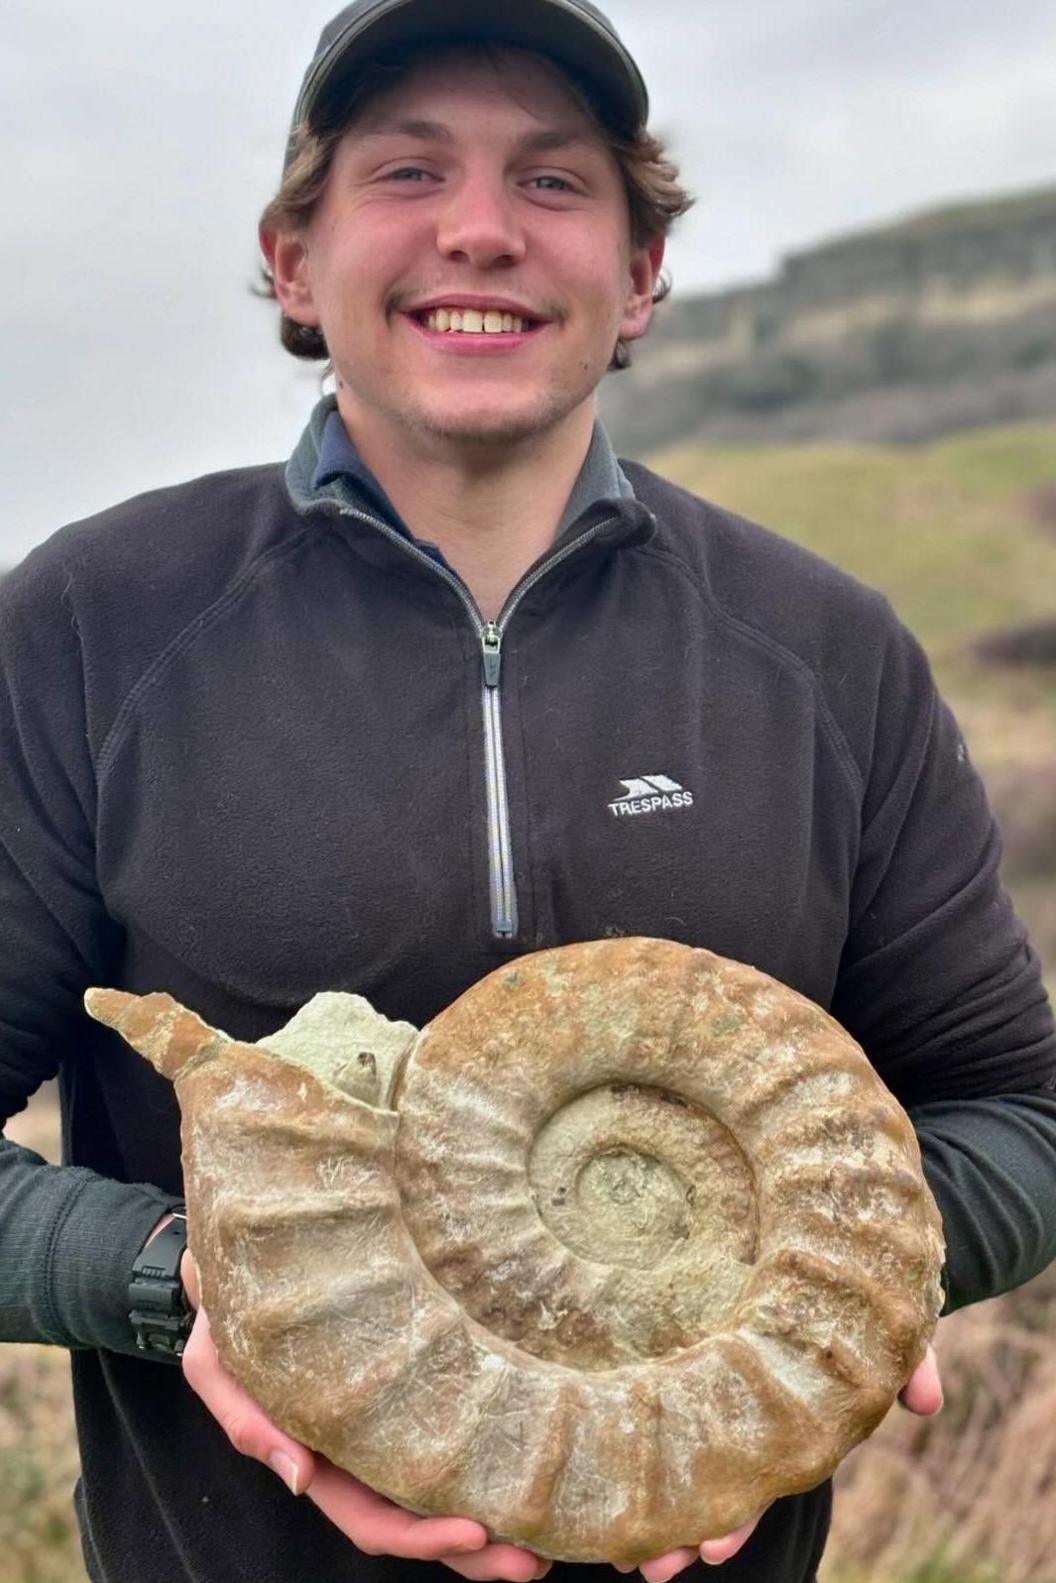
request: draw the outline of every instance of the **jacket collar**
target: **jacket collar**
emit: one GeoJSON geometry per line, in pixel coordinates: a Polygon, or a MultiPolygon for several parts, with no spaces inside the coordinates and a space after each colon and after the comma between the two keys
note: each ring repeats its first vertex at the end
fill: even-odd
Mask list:
{"type": "MultiPolygon", "coordinates": [[[[337,412],[336,398],[330,394],[318,402],[286,468],[286,487],[293,504],[301,515],[320,508],[343,511],[352,510],[381,521],[437,558],[440,552],[416,540],[375,477],[358,454],[337,412]]],[[[607,544],[629,540],[640,542],[651,535],[655,519],[639,502],[601,423],[596,421],[588,454],[565,508],[555,541],[555,548],[607,514],[614,520],[597,539],[607,544]]]]}

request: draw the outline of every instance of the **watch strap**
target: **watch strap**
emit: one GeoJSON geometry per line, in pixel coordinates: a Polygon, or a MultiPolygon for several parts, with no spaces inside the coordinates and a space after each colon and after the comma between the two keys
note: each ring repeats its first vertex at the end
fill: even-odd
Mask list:
{"type": "Polygon", "coordinates": [[[140,1352],[179,1364],[195,1315],[187,1300],[180,1276],[181,1258],[187,1246],[186,1207],[181,1205],[172,1211],[174,1218],[142,1248],[133,1263],[129,1288],[130,1320],[140,1352]]]}

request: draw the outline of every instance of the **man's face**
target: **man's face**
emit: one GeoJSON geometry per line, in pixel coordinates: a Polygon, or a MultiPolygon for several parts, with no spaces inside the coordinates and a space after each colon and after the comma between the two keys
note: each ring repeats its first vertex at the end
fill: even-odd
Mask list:
{"type": "Polygon", "coordinates": [[[269,252],[283,309],[293,319],[322,329],[339,379],[341,409],[351,429],[439,444],[504,445],[551,431],[592,399],[620,338],[633,339],[648,328],[652,291],[664,249],[631,251],[628,208],[618,164],[599,133],[568,96],[559,77],[529,57],[508,51],[502,70],[465,56],[421,66],[368,106],[337,147],[329,181],[304,234],[273,239],[269,252]],[[478,334],[429,328],[425,305],[455,306],[467,296],[498,311],[521,307],[536,324],[520,333],[478,334]]]}

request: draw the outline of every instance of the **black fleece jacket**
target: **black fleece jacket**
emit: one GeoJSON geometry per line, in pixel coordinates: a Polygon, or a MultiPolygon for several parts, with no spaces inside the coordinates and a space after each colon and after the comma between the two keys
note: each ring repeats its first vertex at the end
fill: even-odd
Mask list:
{"type": "MultiPolygon", "coordinates": [[[[635,496],[589,504],[488,630],[462,586],[340,479],[313,486],[325,402],[289,464],[217,475],[143,497],[55,535],[0,588],[0,1096],[9,1117],[47,1076],[61,1074],[65,1166],[52,1168],[7,1142],[0,1149],[0,1337],[71,1347],[84,1475],[78,1498],[90,1574],[101,1583],[222,1583],[448,1578],[445,1568],[364,1557],[265,1470],[237,1456],[176,1371],[134,1359],[125,1293],[130,1258],[181,1187],[177,1106],[169,1085],[80,1009],[87,984],[166,989],[238,1038],[262,1038],[322,988],[362,992],[385,1014],[422,1024],[491,969],[528,950],[615,934],[665,936],[755,964],[834,1012],[912,1114],[946,1229],[948,1307],[979,1300],[1024,1281],[1056,1255],[1056,1040],[1036,961],[998,879],[999,837],[957,726],[936,694],[923,653],[879,596],[788,543],[624,462],[635,496]]],[[[801,1583],[812,1577],[826,1536],[828,1488],[776,1504],[725,1578],[801,1583]]]]}

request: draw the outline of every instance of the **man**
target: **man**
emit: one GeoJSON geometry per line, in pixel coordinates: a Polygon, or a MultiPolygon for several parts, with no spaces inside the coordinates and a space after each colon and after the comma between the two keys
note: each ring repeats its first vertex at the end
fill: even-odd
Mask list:
{"type": "MultiPolygon", "coordinates": [[[[262,221],[262,242],[290,349],[332,359],[337,391],[318,408],[288,467],[242,469],[150,495],[59,533],[9,578],[0,610],[2,1093],[7,1115],[59,1068],[67,1165],[54,1169],[8,1144],[0,1156],[1,1335],[70,1346],[84,1475],[77,1497],[88,1569],[98,1583],[470,1578],[528,1579],[548,1565],[467,1521],[403,1513],[277,1430],[219,1367],[197,1291],[181,1228],[178,1122],[172,1090],[80,1008],[89,983],[167,990],[237,1037],[263,1038],[319,989],[358,990],[385,1013],[421,1024],[491,969],[528,950],[615,933],[672,937],[757,964],[836,1012],[912,1112],[946,1228],[949,1308],[1025,1281],[1056,1253],[1056,1038],[1035,962],[997,878],[998,842],[978,781],[919,650],[878,597],[790,546],[615,458],[594,416],[597,384],[649,325],[668,226],[687,201],[646,124],[645,86],[608,21],[584,0],[520,0],[512,15],[490,0],[356,0],[325,31],[299,100],[282,190],[262,221]],[[171,1312],[128,1279],[145,1243],[170,1278],[171,1312]],[[151,1364],[177,1348],[190,1328],[182,1371],[151,1364]],[[680,795],[635,797],[646,782],[680,795]]],[[[825,1544],[828,1487],[778,1503],[738,1534],[644,1564],[649,1583],[705,1561],[726,1563],[727,1577],[808,1583],[825,1544]]],[[[941,1399],[930,1355],[903,1392],[910,1409],[933,1412],[941,1399]]]]}

